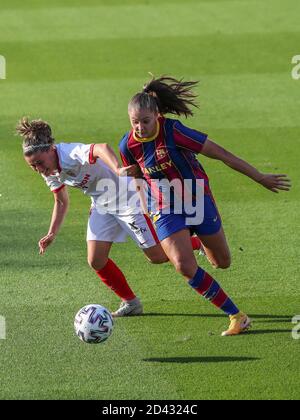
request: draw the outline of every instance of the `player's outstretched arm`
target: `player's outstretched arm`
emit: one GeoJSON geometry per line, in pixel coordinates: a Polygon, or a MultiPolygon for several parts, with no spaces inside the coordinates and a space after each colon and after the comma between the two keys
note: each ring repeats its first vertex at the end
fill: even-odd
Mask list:
{"type": "Polygon", "coordinates": [[[99,158],[111,169],[118,175],[121,168],[118,158],[114,151],[108,144],[104,143],[105,144],[95,144],[94,148],[93,149],[93,157],[95,160],[99,158]]]}
{"type": "Polygon", "coordinates": [[[133,177],[142,177],[142,175],[138,165],[134,165],[127,167],[121,167],[117,156],[112,148],[107,144],[95,144],[93,151],[93,158],[95,159],[99,158],[108,166],[119,176],[124,177],[124,176],[133,177]]]}
{"type": "Polygon", "coordinates": [[[69,198],[66,186],[62,189],[54,194],[54,205],[53,210],[52,217],[49,229],[48,234],[39,241],[39,251],[40,255],[43,255],[48,247],[50,246],[56,237],[63,223],[65,217],[67,213],[69,205],[69,198]]]}
{"type": "Polygon", "coordinates": [[[138,178],[143,178],[143,175],[139,166],[140,165],[132,165],[130,166],[121,168],[119,171],[119,176],[124,176],[138,178]]]}
{"type": "Polygon", "coordinates": [[[281,190],[285,191],[289,191],[291,187],[291,182],[286,175],[270,174],[265,174],[260,172],[254,167],[247,162],[239,158],[230,152],[226,150],[217,144],[210,140],[207,140],[205,143],[201,152],[204,155],[210,158],[219,160],[223,161],[226,165],[239,172],[247,176],[271,191],[277,193],[281,190]]]}

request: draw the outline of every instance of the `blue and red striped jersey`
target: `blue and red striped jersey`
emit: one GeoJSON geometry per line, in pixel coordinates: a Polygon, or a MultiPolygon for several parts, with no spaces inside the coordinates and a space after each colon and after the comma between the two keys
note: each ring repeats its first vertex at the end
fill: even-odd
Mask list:
{"type": "Polygon", "coordinates": [[[148,185],[153,185],[153,180],[161,180],[166,179],[171,182],[178,178],[182,183],[186,180],[192,180],[195,184],[199,179],[204,181],[205,189],[205,193],[211,195],[208,176],[200,163],[197,159],[196,154],[201,153],[203,146],[207,139],[207,135],[187,127],[177,120],[160,117],[158,121],[159,125],[158,136],[154,139],[149,141],[137,138],[132,130],[126,134],[120,142],[119,149],[124,166],[128,166],[138,164],[148,185]]]}

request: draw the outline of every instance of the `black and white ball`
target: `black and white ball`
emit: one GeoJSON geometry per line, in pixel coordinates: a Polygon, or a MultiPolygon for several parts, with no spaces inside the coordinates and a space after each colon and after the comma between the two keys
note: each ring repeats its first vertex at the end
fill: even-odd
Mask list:
{"type": "Polygon", "coordinates": [[[79,310],[75,317],[74,325],[75,331],[77,335],[80,339],[86,343],[92,344],[96,344],[105,342],[110,336],[112,334],[114,323],[111,313],[104,307],[100,305],[96,304],[91,304],[86,306],[79,310]]]}

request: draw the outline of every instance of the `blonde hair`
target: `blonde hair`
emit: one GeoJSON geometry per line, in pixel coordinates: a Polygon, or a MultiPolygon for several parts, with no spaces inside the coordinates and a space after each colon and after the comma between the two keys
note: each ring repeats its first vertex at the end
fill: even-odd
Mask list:
{"type": "Polygon", "coordinates": [[[47,122],[40,120],[34,120],[30,121],[28,117],[23,117],[19,122],[16,128],[16,133],[23,138],[23,152],[25,156],[30,156],[38,152],[43,151],[48,151],[55,142],[54,138],[52,136],[52,131],[50,126],[47,122]]]}

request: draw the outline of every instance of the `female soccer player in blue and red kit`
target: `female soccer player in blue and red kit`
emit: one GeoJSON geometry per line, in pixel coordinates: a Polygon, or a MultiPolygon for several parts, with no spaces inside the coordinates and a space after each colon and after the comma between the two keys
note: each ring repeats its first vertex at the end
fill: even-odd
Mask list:
{"type": "Polygon", "coordinates": [[[124,136],[120,144],[120,151],[124,166],[124,174],[138,177],[141,173],[152,191],[152,195],[157,193],[156,181],[166,180],[171,181],[177,180],[183,184],[185,180],[191,180],[192,184],[192,197],[200,180],[204,183],[204,222],[196,226],[191,226],[186,222],[187,215],[183,211],[178,215],[171,203],[168,214],[160,209],[154,220],[161,245],[178,272],[184,276],[192,288],[230,316],[230,327],[221,335],[228,336],[240,334],[249,328],[250,320],[247,315],[241,312],[216,281],[198,265],[192,249],[190,238],[191,232],[196,233],[202,243],[207,257],[215,268],[229,268],[231,261],[230,254],[219,213],[210,189],[208,177],[195,155],[200,153],[210,158],[220,160],[230,167],[242,173],[273,192],[290,189],[289,181],[285,175],[262,174],[248,163],[240,159],[208,139],[207,135],[187,127],[177,120],[165,118],[165,114],[192,116],[191,106],[197,106],[194,101],[196,97],[191,90],[198,82],[185,82],[176,80],[170,77],[163,77],[152,80],[144,86],[143,91],[135,95],[130,102],[128,109],[132,130],[124,136]]]}

